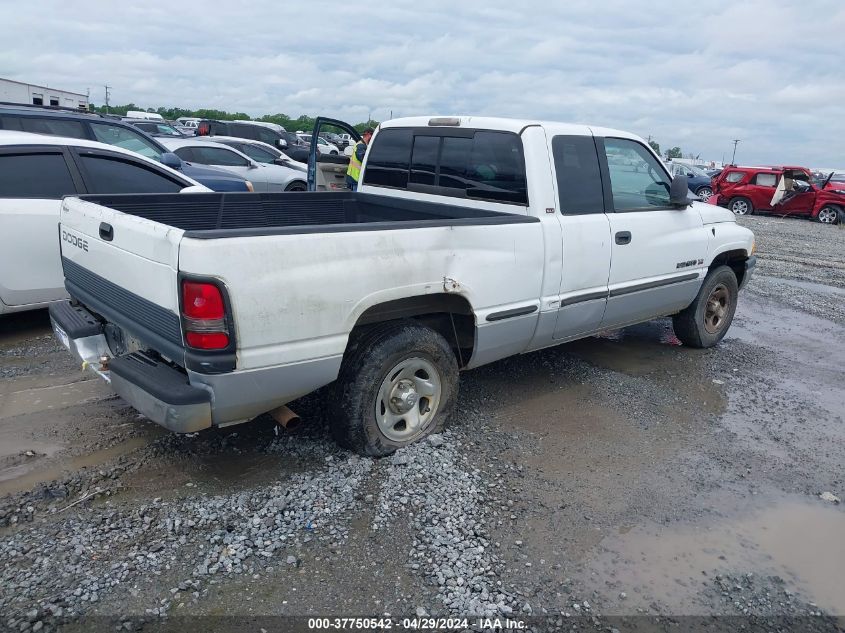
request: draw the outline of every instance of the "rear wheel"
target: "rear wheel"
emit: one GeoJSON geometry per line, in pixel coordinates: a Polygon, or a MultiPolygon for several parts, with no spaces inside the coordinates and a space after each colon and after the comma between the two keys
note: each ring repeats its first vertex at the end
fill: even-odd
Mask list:
{"type": "Polygon", "coordinates": [[[828,205],[820,209],[817,219],[820,223],[829,224],[835,224],[841,221],[840,216],[841,212],[837,206],[828,205]]]}
{"type": "Polygon", "coordinates": [[[732,199],[729,205],[730,210],[736,215],[748,215],[752,214],[754,210],[750,200],[743,197],[739,197],[732,199]]]}
{"type": "Polygon", "coordinates": [[[285,192],[303,192],[307,190],[306,184],[298,181],[290,184],[286,187],[285,192]]]}
{"type": "Polygon", "coordinates": [[[699,188],[696,194],[702,201],[707,202],[713,194],[711,187],[707,186],[699,188]]]}
{"type": "Polygon", "coordinates": [[[733,270],[727,266],[721,266],[710,271],[704,280],[696,298],[691,305],[673,317],[673,325],[676,336],[687,346],[698,348],[705,348],[714,346],[723,338],[729,328],[736,310],[738,295],[738,285],[736,276],[733,270]]]}
{"type": "Polygon", "coordinates": [[[330,402],[332,434],[340,444],[364,455],[383,456],[442,429],[455,404],[458,385],[458,368],[454,353],[445,339],[435,331],[410,321],[396,321],[371,327],[354,334],[344,357],[338,377],[331,390],[330,402]]]}

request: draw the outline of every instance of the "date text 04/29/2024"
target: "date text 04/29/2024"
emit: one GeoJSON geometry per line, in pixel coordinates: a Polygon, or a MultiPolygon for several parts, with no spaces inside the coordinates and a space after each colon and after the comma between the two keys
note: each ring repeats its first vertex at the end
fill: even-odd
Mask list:
{"type": "Polygon", "coordinates": [[[444,618],[424,617],[404,618],[395,620],[389,617],[381,618],[308,618],[308,628],[312,630],[336,630],[340,629],[357,630],[377,629],[382,630],[393,629],[412,630],[447,631],[454,630],[466,630],[472,623],[474,630],[491,631],[517,631],[526,629],[526,623],[522,620],[506,618],[444,618]]]}

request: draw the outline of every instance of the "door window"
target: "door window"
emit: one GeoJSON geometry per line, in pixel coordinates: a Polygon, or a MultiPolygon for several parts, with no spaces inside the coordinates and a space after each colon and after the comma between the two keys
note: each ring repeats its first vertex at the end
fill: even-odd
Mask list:
{"type": "Polygon", "coordinates": [[[277,156],[271,152],[260,147],[246,143],[245,143],[240,147],[235,147],[257,162],[266,163],[273,163],[273,162],[277,156]]]}
{"type": "Polygon", "coordinates": [[[605,212],[599,161],[594,140],[591,136],[554,136],[552,143],[552,150],[557,182],[560,209],[563,214],[585,214],[605,212]]]}
{"type": "Polygon", "coordinates": [[[102,156],[82,154],[80,158],[86,175],[86,181],[90,193],[104,194],[123,193],[164,193],[177,192],[187,185],[177,181],[158,172],[151,167],[129,160],[102,156]]]}
{"type": "Polygon", "coordinates": [[[73,182],[63,155],[58,153],[31,154],[0,154],[0,198],[28,198],[59,199],[64,195],[76,193],[76,188],[73,182]]]}
{"type": "Polygon", "coordinates": [[[737,183],[741,181],[745,176],[745,172],[734,171],[727,174],[725,178],[725,182],[732,183],[737,183]]]}
{"type": "Polygon", "coordinates": [[[260,140],[259,133],[260,129],[259,126],[235,123],[230,123],[231,131],[231,135],[243,138],[255,140],[260,140]]]}
{"type": "Polygon", "coordinates": [[[257,128],[257,132],[258,140],[271,145],[275,146],[279,138],[279,136],[273,131],[269,129],[264,129],[257,126],[252,126],[257,128]]]}
{"type": "Polygon", "coordinates": [[[249,161],[247,159],[233,151],[220,148],[210,147],[201,147],[195,146],[191,148],[192,160],[197,163],[209,165],[234,166],[245,167],[249,165],[249,161]]]}
{"type": "Polygon", "coordinates": [[[155,160],[160,160],[162,151],[152,142],[138,132],[128,127],[119,126],[106,123],[92,123],[91,126],[95,137],[98,141],[132,151],[155,160]]]}
{"type": "Polygon", "coordinates": [[[669,198],[670,184],[669,177],[653,155],[643,145],[630,139],[606,138],[604,142],[610,178],[614,210],[618,212],[664,209],[670,206],[669,198]]]}

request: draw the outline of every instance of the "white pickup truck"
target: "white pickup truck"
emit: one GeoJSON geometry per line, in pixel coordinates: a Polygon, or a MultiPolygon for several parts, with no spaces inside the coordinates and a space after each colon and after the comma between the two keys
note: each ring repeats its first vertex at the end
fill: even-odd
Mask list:
{"type": "Polygon", "coordinates": [[[109,381],[118,394],[152,420],[176,432],[188,432],[245,421],[327,385],[333,433],[341,443],[366,455],[385,455],[442,427],[456,401],[459,370],[671,314],[677,336],[688,347],[710,347],[722,339],[732,321],[740,288],[748,282],[755,262],[753,233],[737,225],[731,211],[689,199],[686,177],[671,179],[662,162],[639,137],[615,130],[557,123],[471,117],[397,119],[380,126],[369,146],[358,192],[294,194],[96,195],[64,198],[61,214],[61,250],[66,286],[73,300],[50,308],[55,333],[77,357],[109,381]]]}

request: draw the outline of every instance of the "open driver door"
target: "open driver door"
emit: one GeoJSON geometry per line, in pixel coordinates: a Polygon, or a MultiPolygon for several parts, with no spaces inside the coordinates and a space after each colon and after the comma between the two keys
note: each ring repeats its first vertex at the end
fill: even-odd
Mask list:
{"type": "Polygon", "coordinates": [[[318,117],[315,122],[308,159],[308,172],[307,177],[308,191],[348,191],[349,189],[346,183],[346,174],[349,162],[349,155],[354,144],[360,140],[361,136],[354,127],[342,121],[323,117],[318,117]],[[319,152],[318,143],[321,136],[330,132],[335,134],[342,133],[348,133],[353,140],[351,144],[339,149],[342,153],[337,155],[319,152]]]}

